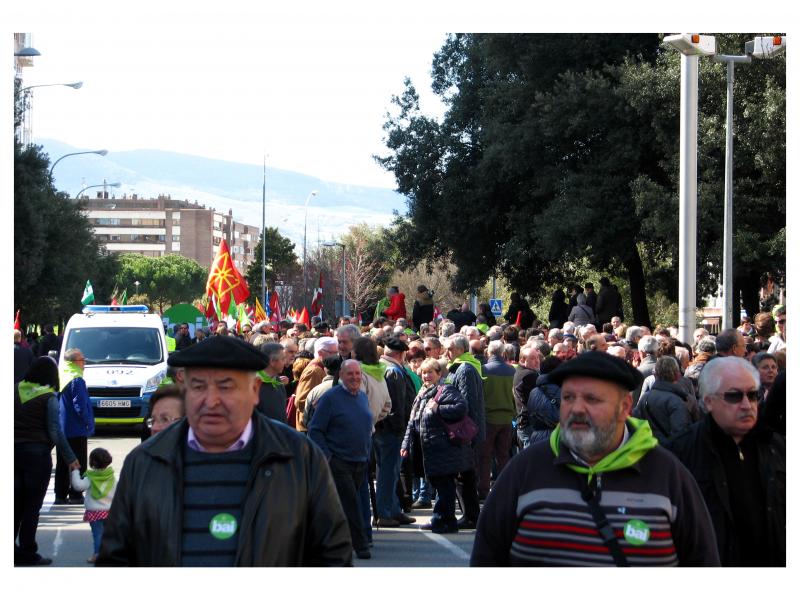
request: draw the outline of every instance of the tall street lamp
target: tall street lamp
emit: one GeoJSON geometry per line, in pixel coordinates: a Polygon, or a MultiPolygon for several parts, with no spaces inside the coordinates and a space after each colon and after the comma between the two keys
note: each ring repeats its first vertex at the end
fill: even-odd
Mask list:
{"type": "Polygon", "coordinates": [[[63,159],[67,157],[72,156],[84,154],[96,154],[101,156],[105,156],[109,153],[105,148],[100,150],[75,152],[66,154],[58,158],[51,166],[49,172],[49,176],[52,180],[53,171],[56,165],[63,159]]]}
{"type": "Polygon", "coordinates": [[[665,37],[663,43],[681,52],[681,93],[680,162],[679,223],[679,338],[683,343],[691,343],[696,321],[696,267],[697,245],[697,165],[698,69],[699,57],[715,54],[715,36],[691,34],[679,34],[665,37]]]}
{"type": "Polygon", "coordinates": [[[113,183],[106,183],[98,184],[87,186],[80,190],[74,200],[79,200],[82,193],[89,189],[100,187],[113,187],[117,188],[121,186],[121,182],[117,182],[113,183]]]}
{"type": "Polygon", "coordinates": [[[136,290],[136,294],[138,297],[140,283],[137,279],[134,283],[136,290]]]}
{"type": "Polygon", "coordinates": [[[714,55],[713,61],[727,64],[726,150],[725,155],[725,182],[724,191],[725,197],[724,212],[723,253],[723,308],[721,328],[726,329],[733,327],[733,173],[733,99],[734,67],[735,63],[749,63],[753,57],[760,58],[770,58],[786,51],[786,38],[781,36],[759,37],[745,44],[745,55],[714,55]]]}
{"type": "Polygon", "coordinates": [[[303,297],[304,307],[308,305],[307,290],[306,252],[307,248],[307,224],[308,204],[312,197],[317,195],[319,193],[316,191],[311,191],[305,201],[304,229],[303,250],[303,297]]]}
{"type": "Polygon", "coordinates": [[[345,244],[338,242],[323,243],[322,246],[331,247],[340,246],[342,249],[342,312],[341,317],[347,316],[346,299],[346,249],[345,244]]]}

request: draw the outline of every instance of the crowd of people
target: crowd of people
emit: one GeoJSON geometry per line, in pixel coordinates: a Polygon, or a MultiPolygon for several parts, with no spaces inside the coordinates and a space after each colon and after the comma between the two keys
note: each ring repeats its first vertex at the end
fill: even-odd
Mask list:
{"type": "MultiPolygon", "coordinates": [[[[415,512],[432,508],[432,519],[419,528],[441,534],[476,529],[472,566],[531,565],[785,565],[785,306],[743,321],[741,327],[713,334],[697,328],[692,345],[678,341],[677,329],[625,324],[618,293],[604,277],[598,294],[589,285],[555,293],[547,324],[539,321],[518,293],[500,325],[484,304],[475,315],[464,305],[435,320],[430,291],[419,285],[411,320],[407,319],[403,293],[391,288],[382,314],[366,327],[345,316],[337,324],[259,323],[235,333],[223,323],[194,337],[180,326],[166,384],[153,395],[143,443],[128,455],[117,487],[109,485],[103,500],[86,498],[87,518],[107,523],[91,559],[98,565],[348,565],[372,557],[374,529],[416,526],[415,512]]],[[[15,507],[16,564],[44,564],[36,551],[34,511],[53,443],[73,474],[71,491],[80,499],[87,430],[78,431],[78,445],[57,423],[59,381],[39,357],[15,390],[15,507]],[[29,472],[35,462],[39,479],[23,476],[17,496],[17,468],[29,472]]],[[[92,470],[110,469],[104,456],[92,470]]]]}

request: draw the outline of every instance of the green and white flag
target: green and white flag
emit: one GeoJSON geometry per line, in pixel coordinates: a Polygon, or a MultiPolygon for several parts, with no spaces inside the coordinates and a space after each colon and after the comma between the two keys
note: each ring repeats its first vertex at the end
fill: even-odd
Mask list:
{"type": "Polygon", "coordinates": [[[92,286],[90,280],[87,280],[86,284],[81,301],[82,305],[87,305],[94,301],[94,295],[92,286]]]}

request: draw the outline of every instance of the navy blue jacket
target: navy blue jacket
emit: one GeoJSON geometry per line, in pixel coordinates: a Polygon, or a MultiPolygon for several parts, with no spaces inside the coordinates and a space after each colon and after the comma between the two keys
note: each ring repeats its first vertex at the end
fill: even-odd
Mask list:
{"type": "Polygon", "coordinates": [[[559,422],[561,391],[560,386],[550,382],[548,374],[543,374],[537,377],[536,386],[531,393],[528,400],[528,418],[533,430],[530,439],[530,444],[548,438],[559,422]]]}
{"type": "Polygon", "coordinates": [[[335,456],[341,460],[355,462],[366,462],[369,458],[372,435],[372,415],[370,411],[366,394],[360,390],[354,395],[342,385],[336,385],[322,395],[319,399],[308,428],[308,437],[321,448],[327,457],[335,456]]]}
{"type": "Polygon", "coordinates": [[[423,464],[426,477],[432,477],[456,474],[473,468],[473,451],[470,445],[456,445],[450,442],[443,421],[457,422],[467,414],[467,404],[455,386],[442,383],[441,385],[421,389],[415,400],[402,445],[403,449],[413,452],[418,448],[413,445],[414,433],[420,436],[423,464]],[[437,403],[431,402],[440,388],[442,392],[437,403]]]}
{"type": "Polygon", "coordinates": [[[67,438],[82,437],[89,437],[95,433],[95,425],[93,411],[86,383],[82,377],[76,377],[62,390],[59,396],[60,409],[59,414],[60,425],[67,438]]]}

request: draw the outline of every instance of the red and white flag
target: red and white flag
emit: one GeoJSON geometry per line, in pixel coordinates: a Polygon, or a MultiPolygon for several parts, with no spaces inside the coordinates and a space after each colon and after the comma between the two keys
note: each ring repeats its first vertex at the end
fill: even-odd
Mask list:
{"type": "Polygon", "coordinates": [[[323,285],[322,272],[320,272],[319,281],[319,286],[315,289],[313,298],[311,304],[311,315],[313,316],[322,317],[322,311],[323,307],[322,305],[323,285]]]}

